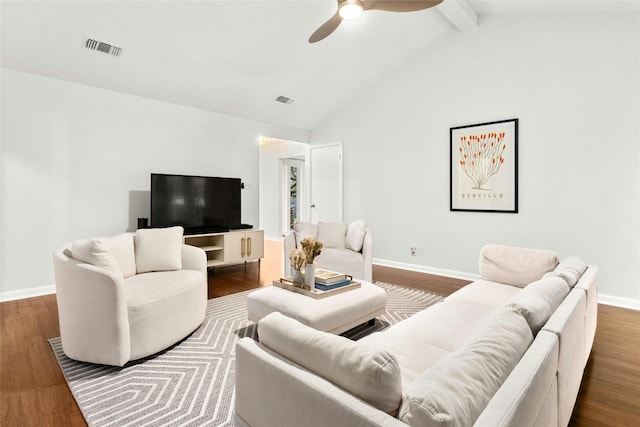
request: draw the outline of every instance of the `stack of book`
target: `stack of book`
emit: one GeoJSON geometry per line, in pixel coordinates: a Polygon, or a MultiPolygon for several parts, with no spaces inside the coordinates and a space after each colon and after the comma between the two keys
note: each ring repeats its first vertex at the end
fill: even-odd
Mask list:
{"type": "Polygon", "coordinates": [[[345,274],[330,271],[326,270],[317,269],[315,273],[315,277],[316,289],[325,291],[334,289],[342,287],[348,285],[352,283],[352,277],[345,274]]]}

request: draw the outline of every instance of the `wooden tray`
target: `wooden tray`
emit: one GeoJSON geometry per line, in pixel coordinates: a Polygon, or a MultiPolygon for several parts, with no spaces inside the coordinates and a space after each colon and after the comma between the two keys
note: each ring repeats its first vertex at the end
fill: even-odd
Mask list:
{"type": "Polygon", "coordinates": [[[281,278],[281,279],[273,281],[273,285],[289,291],[295,292],[315,299],[320,299],[346,292],[356,289],[361,287],[361,283],[352,280],[350,284],[337,288],[325,291],[315,289],[311,289],[303,283],[295,282],[290,278],[281,278]]]}

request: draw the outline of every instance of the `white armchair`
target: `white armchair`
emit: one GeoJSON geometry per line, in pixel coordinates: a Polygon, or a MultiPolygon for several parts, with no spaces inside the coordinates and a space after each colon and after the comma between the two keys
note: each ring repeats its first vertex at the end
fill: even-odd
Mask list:
{"type": "Polygon", "coordinates": [[[90,239],[73,242],[56,250],[53,255],[61,339],[65,354],[75,360],[123,367],[128,361],[145,357],[165,349],[193,332],[204,320],[207,301],[207,280],[206,255],[202,249],[182,244],[182,230],[139,230],[136,236],[125,234],[109,238],[90,239]]]}
{"type": "Polygon", "coordinates": [[[372,282],[372,259],[373,241],[371,231],[365,226],[364,221],[355,221],[351,223],[334,223],[320,222],[316,224],[305,222],[297,222],[293,230],[284,235],[284,271],[286,277],[291,277],[292,273],[289,258],[290,249],[299,247],[299,243],[304,237],[311,236],[322,242],[323,246],[321,253],[315,260],[319,268],[343,273],[351,276],[356,279],[372,282]]]}

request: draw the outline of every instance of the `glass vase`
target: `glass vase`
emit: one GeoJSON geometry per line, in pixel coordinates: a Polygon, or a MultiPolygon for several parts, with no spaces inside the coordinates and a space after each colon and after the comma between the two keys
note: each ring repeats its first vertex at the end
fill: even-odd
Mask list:
{"type": "Polygon", "coordinates": [[[293,274],[292,275],[292,280],[295,282],[299,283],[303,283],[303,279],[302,272],[300,269],[294,269],[296,268],[292,269],[293,274]]]}

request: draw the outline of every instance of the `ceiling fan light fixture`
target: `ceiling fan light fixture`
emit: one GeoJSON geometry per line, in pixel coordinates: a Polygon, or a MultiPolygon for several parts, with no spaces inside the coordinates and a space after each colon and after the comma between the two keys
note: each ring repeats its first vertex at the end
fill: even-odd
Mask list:
{"type": "Polygon", "coordinates": [[[339,6],[339,15],[345,20],[353,20],[358,19],[362,15],[363,11],[363,3],[359,0],[346,0],[339,6]]]}

